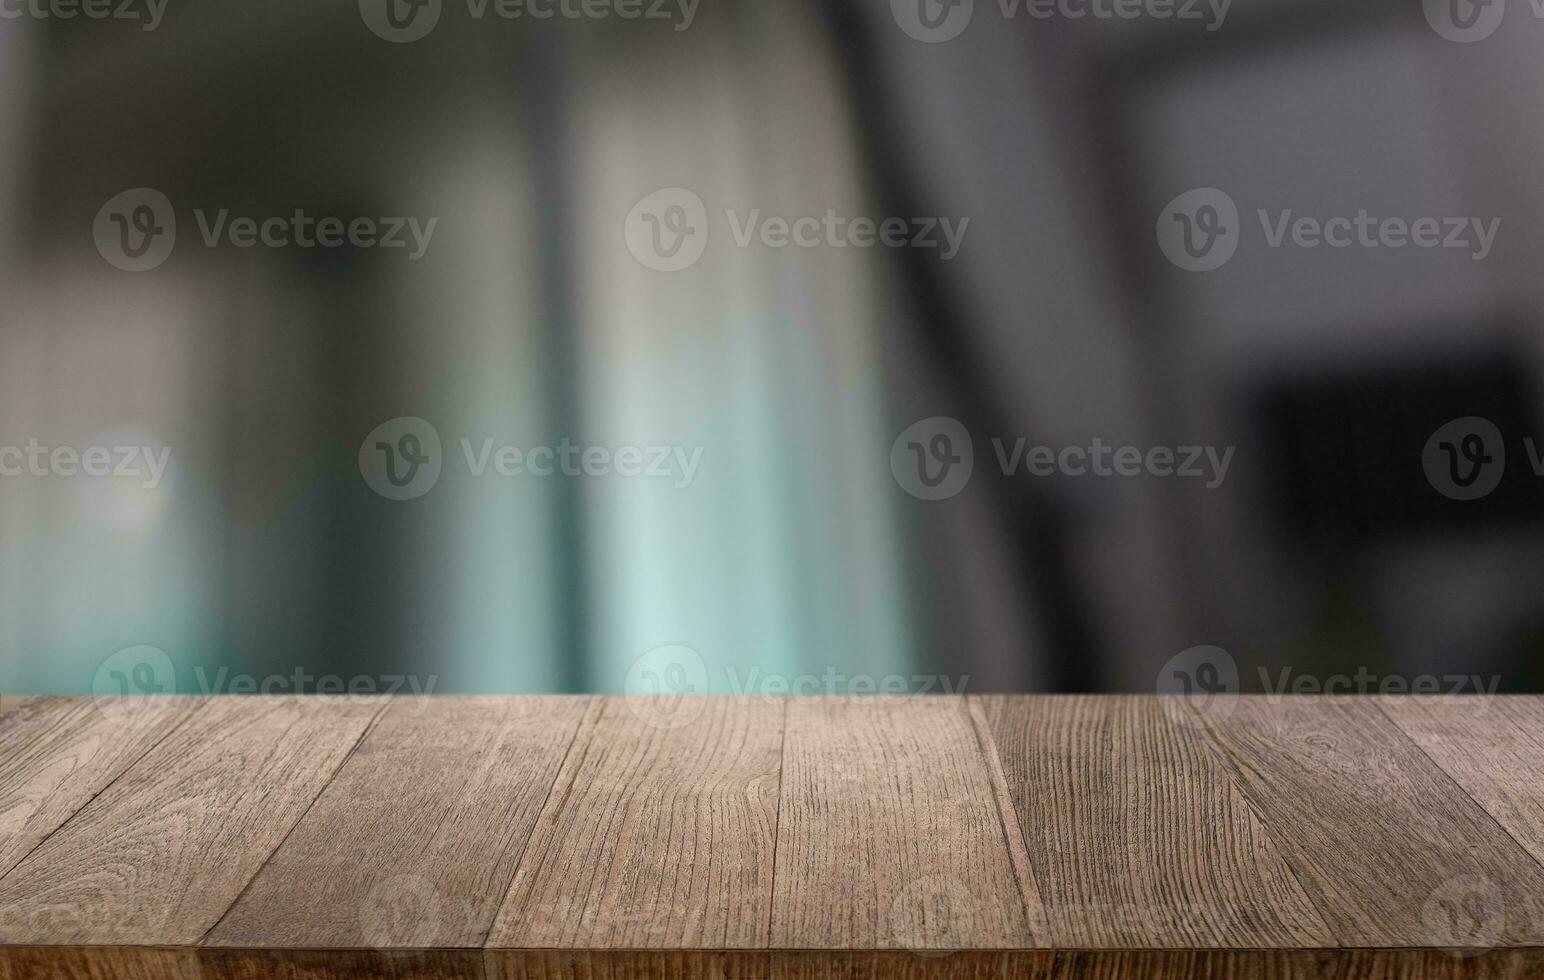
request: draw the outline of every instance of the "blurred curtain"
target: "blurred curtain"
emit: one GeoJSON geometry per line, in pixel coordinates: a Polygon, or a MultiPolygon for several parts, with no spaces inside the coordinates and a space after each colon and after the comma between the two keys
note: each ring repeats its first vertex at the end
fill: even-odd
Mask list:
{"type": "Polygon", "coordinates": [[[182,691],[201,691],[220,674],[411,674],[442,691],[620,690],[636,658],[657,645],[684,644],[700,653],[718,692],[767,676],[907,673],[914,664],[887,456],[895,428],[883,409],[882,258],[863,250],[736,248],[723,214],[871,214],[834,55],[805,4],[705,4],[690,32],[660,36],[657,25],[562,25],[524,33],[504,24],[451,25],[413,50],[386,50],[350,19],[303,3],[232,29],[211,17],[168,18],[157,41],[109,59],[60,39],[27,55],[14,20],[1,23],[0,198],[4,222],[0,444],[148,442],[173,449],[172,472],[162,489],[0,479],[0,690],[83,692],[114,650],[146,643],[172,654],[182,691]],[[422,261],[199,248],[192,207],[248,212],[438,216],[434,246],[422,261]],[[685,491],[659,481],[471,478],[460,442],[555,446],[564,437],[581,444],[703,447],[697,480],[685,491]],[[115,192],[138,185],[165,189],[185,222],[173,260],[148,274],[121,274],[97,257],[88,232],[94,211],[115,192]],[[713,239],[697,267],[671,276],[642,268],[624,248],[622,221],[640,197],[667,185],[691,187],[708,204],[713,239]],[[404,504],[374,497],[354,466],[360,439],[382,421],[411,414],[431,420],[444,442],[445,477],[427,498],[404,504]],[[195,91],[184,86],[190,57],[210,74],[195,91]],[[315,32],[314,43],[286,40],[300,24],[315,32]],[[262,54],[283,42],[288,62],[262,54]]]}

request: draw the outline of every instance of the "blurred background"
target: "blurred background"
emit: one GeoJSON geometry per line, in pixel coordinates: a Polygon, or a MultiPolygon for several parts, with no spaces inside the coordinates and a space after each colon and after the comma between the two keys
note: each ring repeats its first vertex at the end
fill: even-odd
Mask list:
{"type": "Polygon", "coordinates": [[[170,1],[159,20],[46,16],[29,6],[0,22],[0,447],[143,447],[170,451],[163,481],[26,471],[0,478],[0,692],[232,689],[230,676],[401,679],[442,692],[862,690],[864,683],[989,691],[1152,691],[1172,658],[1200,645],[1225,650],[1245,691],[1290,677],[1463,675],[1512,691],[1544,691],[1544,496],[1527,440],[1544,437],[1536,394],[1544,367],[1543,22],[1517,3],[1483,37],[1443,35],[1440,4],[1239,0],[1194,18],[1072,16],[1077,2],[1040,17],[1000,0],[701,0],[658,16],[500,17],[495,4],[393,0],[170,1]],[[1500,220],[1491,249],[1271,246],[1258,214],[1500,220]],[[436,225],[425,250],[205,242],[200,222],[235,217],[410,217],[436,225]],[[1207,447],[1232,454],[1224,479],[1005,471],[998,455],[1026,447],[1207,447]],[[826,216],[969,221],[956,255],[938,247],[739,244],[738,222],[826,216]],[[482,447],[556,447],[701,449],[693,478],[480,473],[482,447]],[[1208,272],[1185,269],[1160,244],[1171,201],[1196,188],[1220,189],[1237,208],[1232,258],[1208,272]],[[160,192],[176,214],[175,248],[154,269],[124,271],[100,231],[154,228],[106,205],[141,187],[160,192]],[[423,419],[440,439],[437,482],[410,500],[392,499],[367,460],[403,443],[398,419],[423,419]],[[665,272],[636,245],[702,230],[699,259],[665,272]],[[941,495],[904,465],[972,459],[941,495]],[[650,217],[637,207],[669,187],[691,192],[650,217]]]}

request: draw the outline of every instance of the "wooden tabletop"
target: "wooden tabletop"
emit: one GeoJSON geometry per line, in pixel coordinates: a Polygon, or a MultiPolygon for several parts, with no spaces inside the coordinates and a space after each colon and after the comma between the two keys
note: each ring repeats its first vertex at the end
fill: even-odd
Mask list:
{"type": "Polygon", "coordinates": [[[1544,977],[1544,698],[1336,698],[944,697],[828,699],[424,698],[256,698],[33,699],[0,717],[0,980],[258,980],[262,978],[801,978],[1505,978],[1544,977]]]}

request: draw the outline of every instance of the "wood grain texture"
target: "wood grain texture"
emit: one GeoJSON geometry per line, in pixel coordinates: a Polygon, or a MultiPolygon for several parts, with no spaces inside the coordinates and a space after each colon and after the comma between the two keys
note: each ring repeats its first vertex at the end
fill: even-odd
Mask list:
{"type": "Polygon", "coordinates": [[[481,948],[589,702],[571,698],[406,698],[397,700],[366,737],[303,820],[205,942],[218,946],[412,949],[481,948]]]}
{"type": "Polygon", "coordinates": [[[212,699],[0,881],[0,940],[16,944],[177,946],[195,944],[218,920],[305,812],[386,703],[385,699],[267,697],[212,699]]]}
{"type": "Polygon", "coordinates": [[[1041,913],[1038,894],[1014,859],[994,777],[963,698],[953,697],[791,699],[788,709],[771,946],[786,949],[946,949],[1035,947],[1049,938],[1032,932],[1031,923],[1041,913]]]}
{"type": "Polygon", "coordinates": [[[770,962],[770,980],[1534,980],[1544,966],[1544,956],[1538,950],[1499,950],[1462,958],[1440,951],[1396,950],[1230,950],[1062,950],[993,952],[959,951],[942,957],[903,953],[774,953],[770,962]]]}
{"type": "Polygon", "coordinates": [[[1076,948],[1333,947],[1334,939],[1263,827],[1192,726],[1180,722],[1154,698],[1118,697],[1015,698],[991,697],[971,700],[997,751],[1022,831],[1055,946],[1076,948]]]}
{"type": "MultiPolygon", "coordinates": [[[[1445,771],[1505,829],[1537,862],[1544,863],[1544,701],[1532,698],[1472,696],[1379,698],[1380,707],[1445,771]]],[[[1544,916],[1544,895],[1538,895],[1539,913],[1544,916]]]]}
{"type": "Polygon", "coordinates": [[[485,973],[480,952],[436,950],[410,954],[384,951],[173,949],[126,947],[0,947],[0,980],[244,980],[483,980],[485,973]]]}
{"type": "Polygon", "coordinates": [[[1341,945],[1357,947],[1544,945],[1544,930],[1530,909],[1534,896],[1544,895],[1544,870],[1368,699],[1233,697],[1214,700],[1209,710],[1196,710],[1210,735],[1208,742],[1229,769],[1341,945]]]}
{"type": "Polygon", "coordinates": [[[34,695],[0,693],[0,717],[20,708],[29,702],[39,698],[34,695]]]}
{"type": "Polygon", "coordinates": [[[0,946],[0,980],[206,980],[200,969],[196,949],[164,949],[137,947],[70,947],[0,946]]]}
{"type": "Polygon", "coordinates": [[[482,953],[475,950],[427,950],[421,951],[320,949],[247,949],[205,948],[196,953],[200,980],[483,980],[486,974],[482,953]]]}
{"type": "Polygon", "coordinates": [[[774,699],[688,699],[681,713],[659,711],[660,699],[618,698],[597,702],[583,726],[527,848],[487,943],[492,948],[740,949],[764,946],[769,926],[784,705],[774,699]]]}
{"type": "Polygon", "coordinates": [[[22,859],[190,715],[201,702],[183,698],[83,699],[39,698],[24,703],[0,719],[0,879],[10,872],[22,859]]]}
{"type": "Polygon", "coordinates": [[[772,970],[767,952],[712,950],[602,950],[580,951],[556,950],[490,950],[487,955],[487,980],[768,980],[772,970]]]}
{"type": "Polygon", "coordinates": [[[848,699],[466,699],[232,698],[166,700],[125,721],[87,700],[44,699],[0,716],[0,841],[25,840],[11,872],[0,877],[0,980],[785,980],[1544,980],[1544,866],[1539,863],[1544,700],[1215,699],[1204,709],[1145,698],[899,698],[848,699]]]}
{"type": "Polygon", "coordinates": [[[1544,974],[1544,949],[1491,950],[1463,956],[1436,950],[1383,949],[1377,950],[1093,950],[911,952],[907,951],[776,951],[765,953],[503,951],[489,954],[488,980],[1535,980],[1544,974]]]}

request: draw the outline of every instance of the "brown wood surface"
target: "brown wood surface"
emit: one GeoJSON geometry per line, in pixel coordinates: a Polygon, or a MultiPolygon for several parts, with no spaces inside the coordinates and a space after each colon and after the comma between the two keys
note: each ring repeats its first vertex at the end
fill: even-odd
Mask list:
{"type": "Polygon", "coordinates": [[[384,714],[303,820],[205,942],[210,945],[261,948],[478,948],[483,945],[503,894],[583,718],[586,701],[561,698],[399,699],[384,714]]]}
{"type": "Polygon", "coordinates": [[[998,787],[965,700],[959,696],[791,699],[788,709],[771,944],[776,949],[923,949],[1011,948],[1046,944],[1050,937],[1033,933],[1031,923],[1041,914],[1038,895],[1011,847],[1012,837],[998,795],[998,787]]]}
{"type": "Polygon", "coordinates": [[[385,703],[383,699],[290,698],[214,699],[148,753],[0,881],[0,937],[14,944],[179,946],[195,944],[212,928],[314,800],[385,703]]]}
{"type": "Polygon", "coordinates": [[[688,699],[681,714],[659,711],[660,698],[598,700],[586,721],[533,834],[487,943],[494,948],[744,949],[764,946],[769,924],[784,704],[774,699],[688,699]]]}
{"type": "Polygon", "coordinates": [[[110,784],[194,711],[201,702],[184,698],[92,699],[53,699],[28,700],[0,719],[0,878],[12,870],[22,859],[110,784]]]}
{"type": "MultiPolygon", "coordinates": [[[[1525,849],[1539,862],[1544,864],[1544,699],[1511,697],[1459,697],[1387,698],[1378,702],[1388,715],[1525,849]]],[[[1540,913],[1544,916],[1544,895],[1537,895],[1540,913]]]]}
{"type": "Polygon", "coordinates": [[[303,698],[148,699],[154,704],[43,698],[0,715],[0,980],[642,980],[899,980],[1155,978],[1159,980],[1526,980],[1544,975],[1544,699],[1219,698],[1198,706],[1177,698],[867,698],[863,699],[303,698]]]}
{"type": "Polygon", "coordinates": [[[1195,730],[1153,698],[1072,697],[1034,700],[993,696],[976,704],[995,742],[1044,902],[1054,945],[1073,948],[1324,947],[1336,945],[1329,930],[1261,824],[1195,730]]]}
{"type": "MultiPolygon", "coordinates": [[[[1532,908],[1544,891],[1544,870],[1443,770],[1416,746],[1371,698],[1225,698],[1196,713],[1250,804],[1255,808],[1340,944],[1359,948],[1434,945],[1544,945],[1544,926],[1532,908]]],[[[1485,744],[1473,744],[1472,752],[1490,752],[1485,744]]]]}

